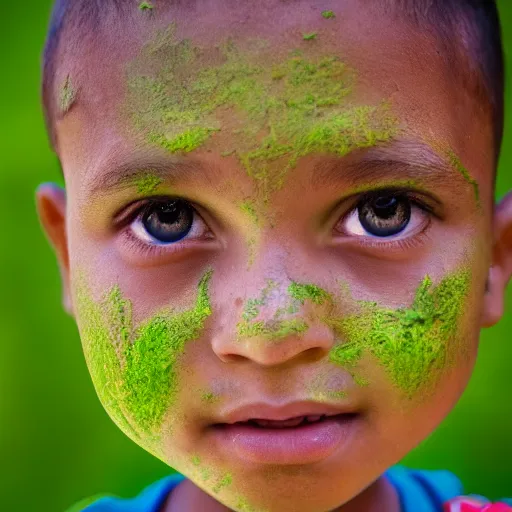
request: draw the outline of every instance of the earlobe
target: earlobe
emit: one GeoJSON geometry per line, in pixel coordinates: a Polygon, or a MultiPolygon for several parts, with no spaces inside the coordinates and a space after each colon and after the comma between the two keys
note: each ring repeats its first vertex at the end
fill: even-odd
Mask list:
{"type": "Polygon", "coordinates": [[[484,302],[484,306],[482,322],[482,327],[490,327],[496,324],[500,320],[503,315],[504,309],[504,297],[506,288],[512,276],[512,192],[509,192],[500,202],[496,207],[494,219],[494,241],[492,257],[492,264],[489,270],[486,292],[484,302]]]}
{"type": "Polygon", "coordinates": [[[63,306],[68,314],[73,315],[73,310],[70,291],[70,280],[69,263],[68,244],[66,228],[66,191],[61,187],[52,183],[44,183],[37,188],[36,193],[36,205],[40,221],[48,240],[56,253],[63,286],[63,306]]]}

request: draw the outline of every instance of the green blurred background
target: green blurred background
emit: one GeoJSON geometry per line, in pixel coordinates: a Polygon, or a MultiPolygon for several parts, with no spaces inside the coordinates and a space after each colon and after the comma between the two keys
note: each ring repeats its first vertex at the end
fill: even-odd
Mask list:
{"type": "MultiPolygon", "coordinates": [[[[0,145],[2,153],[0,179],[3,244],[0,253],[0,296],[2,329],[0,333],[0,511],[60,512],[83,497],[106,491],[128,497],[138,493],[144,486],[169,473],[170,469],[137,446],[120,432],[101,407],[88,374],[75,324],[62,310],[59,276],[54,256],[39,226],[34,204],[34,191],[41,181],[60,181],[56,157],[50,152],[43,124],[39,99],[40,59],[51,4],[50,0],[32,2],[9,2],[4,4],[0,35],[2,41],[0,94],[1,112],[0,145]]],[[[450,469],[459,475],[469,491],[486,495],[494,499],[512,495],[512,357],[512,286],[509,285],[504,319],[494,328],[483,331],[480,357],[470,385],[456,408],[437,431],[404,461],[413,467],[450,469]]],[[[512,188],[512,103],[508,102],[506,132],[497,188],[497,198],[512,188]]],[[[508,70],[512,69],[512,5],[509,0],[501,0],[500,5],[508,70]]]]}

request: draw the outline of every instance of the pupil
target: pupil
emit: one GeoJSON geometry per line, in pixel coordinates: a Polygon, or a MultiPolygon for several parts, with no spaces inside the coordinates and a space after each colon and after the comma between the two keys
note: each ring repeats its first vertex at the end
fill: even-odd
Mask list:
{"type": "Polygon", "coordinates": [[[366,231],[375,236],[385,237],[394,235],[402,231],[410,221],[411,207],[409,200],[405,197],[401,197],[396,195],[381,195],[365,201],[358,206],[359,220],[366,231]]]}
{"type": "Polygon", "coordinates": [[[186,236],[191,230],[193,221],[193,208],[187,203],[180,200],[175,200],[152,206],[145,214],[142,221],[145,229],[152,237],[161,242],[166,243],[178,241],[186,236]]]}

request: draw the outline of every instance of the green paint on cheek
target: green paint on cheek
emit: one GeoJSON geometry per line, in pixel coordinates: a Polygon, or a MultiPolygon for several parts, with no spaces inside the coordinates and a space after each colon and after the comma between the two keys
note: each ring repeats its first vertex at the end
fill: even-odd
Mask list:
{"type": "Polygon", "coordinates": [[[330,354],[330,361],[346,367],[355,366],[365,353],[370,353],[381,363],[389,375],[393,383],[410,397],[414,396],[422,387],[433,383],[433,379],[448,365],[450,355],[454,355],[454,349],[450,345],[457,332],[458,321],[462,314],[471,281],[471,273],[466,270],[461,270],[441,281],[435,288],[427,275],[417,290],[412,307],[393,310],[379,306],[376,302],[357,301],[361,313],[330,322],[340,338],[347,341],[333,348],[330,354]]]}
{"type": "Polygon", "coordinates": [[[142,11],[149,11],[154,9],[154,7],[150,2],[144,1],[139,4],[139,9],[142,11]]]}
{"type": "Polygon", "coordinates": [[[303,39],[306,40],[311,40],[316,39],[317,35],[317,33],[315,32],[311,33],[307,33],[303,34],[303,39]]]}
{"type": "Polygon", "coordinates": [[[76,91],[71,81],[70,75],[67,76],[62,86],[60,91],[59,102],[59,106],[61,114],[67,113],[73,104],[76,98],[76,91]]]}
{"type": "Polygon", "coordinates": [[[150,173],[148,173],[138,180],[135,184],[137,188],[137,193],[143,195],[148,195],[154,193],[162,183],[162,179],[150,173]]]}
{"type": "Polygon", "coordinates": [[[200,282],[196,304],[192,309],[176,314],[169,312],[161,313],[143,323],[136,329],[132,327],[130,302],[123,298],[119,287],[115,286],[100,304],[94,303],[83,288],[78,293],[78,313],[84,350],[90,371],[99,397],[106,409],[119,426],[131,434],[138,432],[153,434],[160,427],[166,412],[175,399],[178,388],[176,365],[186,343],[198,337],[211,311],[208,293],[208,285],[211,275],[209,270],[200,282]]]}
{"type": "Polygon", "coordinates": [[[330,19],[335,17],[335,13],[331,10],[326,10],[321,12],[323,18],[324,17],[326,19],[330,19]]]}
{"type": "Polygon", "coordinates": [[[471,177],[469,173],[455,153],[451,150],[447,150],[447,156],[450,162],[453,166],[473,188],[476,201],[479,208],[481,206],[480,199],[479,187],[477,181],[471,177]]]}

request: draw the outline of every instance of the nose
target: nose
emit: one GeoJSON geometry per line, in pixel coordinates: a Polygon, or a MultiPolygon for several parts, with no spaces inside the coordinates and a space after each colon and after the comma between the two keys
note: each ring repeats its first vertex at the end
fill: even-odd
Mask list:
{"type": "Polygon", "coordinates": [[[306,283],[296,283],[286,279],[279,281],[268,279],[260,288],[260,292],[241,301],[235,301],[234,313],[229,322],[225,322],[223,328],[217,330],[211,340],[213,352],[224,362],[232,362],[243,358],[263,366],[271,366],[282,365],[299,358],[320,359],[326,356],[335,344],[335,335],[325,320],[328,309],[332,305],[330,296],[318,286],[306,283]]]}

